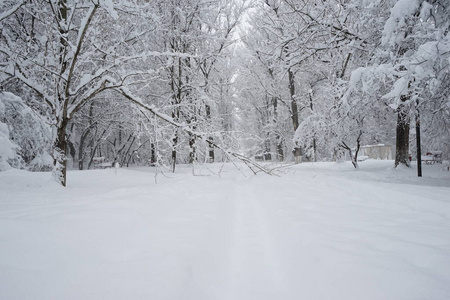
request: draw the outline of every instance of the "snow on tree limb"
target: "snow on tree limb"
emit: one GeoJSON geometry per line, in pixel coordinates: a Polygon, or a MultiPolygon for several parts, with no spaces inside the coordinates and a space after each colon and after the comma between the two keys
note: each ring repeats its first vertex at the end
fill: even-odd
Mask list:
{"type": "Polygon", "coordinates": [[[3,70],[3,72],[9,76],[17,78],[19,80],[32,89],[38,94],[42,97],[43,97],[45,102],[48,104],[51,109],[55,109],[55,108],[54,104],[50,95],[49,95],[45,92],[45,88],[36,82],[26,77],[20,70],[20,69],[16,68],[12,73],[8,70],[3,70]]]}
{"type": "Polygon", "coordinates": [[[7,18],[13,14],[19,9],[28,1],[25,0],[23,0],[8,10],[0,14],[0,22],[7,18]]]}
{"type": "MultiPolygon", "coordinates": [[[[89,12],[88,12],[83,20],[78,33],[78,36],[76,44],[77,44],[75,53],[73,57],[69,72],[67,81],[70,82],[72,77],[74,73],[74,69],[78,59],[86,33],[88,29],[93,17],[95,14],[98,7],[98,5],[93,5],[95,6],[92,6],[89,12]]],[[[66,93],[68,96],[69,92],[70,84],[66,85],[66,93]]]]}
{"type": "Polygon", "coordinates": [[[140,99],[132,94],[127,88],[121,86],[115,89],[127,99],[138,106],[150,112],[159,118],[179,129],[197,138],[200,138],[207,142],[210,145],[222,151],[230,158],[235,158],[245,163],[249,168],[255,175],[259,172],[265,173],[269,175],[275,175],[275,173],[271,170],[238,153],[226,149],[207,138],[204,134],[197,132],[191,129],[185,124],[176,122],[173,118],[159,111],[156,107],[147,105],[140,99]]]}
{"type": "Polygon", "coordinates": [[[383,31],[382,44],[388,44],[392,46],[394,45],[404,38],[404,33],[399,29],[405,26],[405,19],[411,16],[418,10],[420,6],[422,1],[418,0],[398,0],[394,6],[391,10],[391,14],[389,18],[386,22],[383,31]]]}

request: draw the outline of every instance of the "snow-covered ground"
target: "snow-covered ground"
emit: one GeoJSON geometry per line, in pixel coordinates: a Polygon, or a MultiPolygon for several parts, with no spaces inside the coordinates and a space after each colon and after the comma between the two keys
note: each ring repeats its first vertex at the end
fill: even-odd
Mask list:
{"type": "MultiPolygon", "coordinates": [[[[158,175],[156,183],[153,168],[109,170],[71,171],[68,175],[68,188],[62,188],[52,182],[48,173],[33,173],[11,170],[0,173],[0,299],[10,300],[95,299],[167,299],[198,300],[331,299],[354,300],[450,299],[450,172],[444,171],[442,165],[424,166],[424,178],[417,178],[413,169],[392,169],[393,161],[370,161],[361,162],[361,170],[355,172],[349,163],[306,163],[281,170],[281,176],[251,175],[244,169],[245,176],[231,165],[225,165],[219,176],[209,172],[206,166],[197,166],[193,173],[191,167],[182,166],[176,174],[158,175]]],[[[222,165],[213,165],[216,173],[222,165]]]]}

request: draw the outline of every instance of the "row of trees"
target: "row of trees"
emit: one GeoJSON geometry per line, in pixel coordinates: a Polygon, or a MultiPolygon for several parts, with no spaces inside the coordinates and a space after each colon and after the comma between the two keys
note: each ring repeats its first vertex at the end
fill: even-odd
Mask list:
{"type": "MultiPolygon", "coordinates": [[[[230,82],[232,74],[228,73],[233,33],[245,8],[244,4],[220,0],[122,1],[94,0],[39,0],[35,1],[3,1],[1,9],[1,45],[0,49],[2,89],[20,96],[23,103],[42,118],[50,131],[51,154],[54,160],[54,176],[62,185],[66,186],[66,173],[69,157],[81,169],[90,166],[93,156],[104,156],[124,164],[132,162],[147,162],[171,165],[173,171],[178,161],[214,160],[220,157],[215,140],[221,139],[228,144],[231,133],[230,82]]],[[[11,116],[4,114],[5,123],[10,123],[11,116]]],[[[47,144],[42,141],[36,148],[46,148],[47,144]]],[[[28,158],[22,157],[24,165],[31,163],[28,158]]]]}
{"type": "Polygon", "coordinates": [[[409,165],[409,136],[419,136],[410,132],[411,122],[422,125],[422,138],[428,150],[440,149],[448,152],[450,146],[449,113],[449,49],[450,3],[446,1],[399,0],[350,0],[312,1],[290,0],[264,0],[253,12],[244,42],[247,61],[239,70],[244,87],[240,96],[246,99],[244,106],[254,107],[252,117],[256,125],[258,138],[254,144],[263,149],[268,159],[274,154],[282,161],[286,155],[286,150],[294,149],[293,154],[296,158],[300,156],[312,161],[330,158],[338,159],[348,151],[356,168],[358,150],[361,144],[396,144],[395,165],[409,165]]]}
{"type": "Polygon", "coordinates": [[[408,164],[411,120],[422,127],[422,138],[429,149],[449,150],[449,111],[450,3],[438,0],[261,0],[252,2],[219,0],[169,0],[165,1],[109,0],[4,0],[0,6],[0,140],[0,165],[6,163],[38,169],[48,161],[48,153],[52,155],[55,178],[65,187],[68,161],[80,169],[89,168],[95,156],[103,156],[125,165],[151,163],[168,166],[174,171],[177,163],[210,162],[236,157],[252,164],[245,156],[259,155],[268,161],[340,159],[347,151],[356,167],[358,150],[361,144],[396,143],[396,164],[408,164]],[[241,20],[245,20],[240,39],[235,31],[241,20]]]}

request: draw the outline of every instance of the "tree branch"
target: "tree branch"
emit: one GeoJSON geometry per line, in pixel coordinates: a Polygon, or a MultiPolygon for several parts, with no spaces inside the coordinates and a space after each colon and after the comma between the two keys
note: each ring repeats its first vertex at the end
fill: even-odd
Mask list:
{"type": "Polygon", "coordinates": [[[273,171],[264,167],[253,161],[249,158],[235,152],[227,150],[222,147],[209,139],[203,134],[196,132],[190,129],[188,125],[178,123],[169,116],[163,113],[159,112],[157,108],[149,106],[143,103],[140,99],[135,96],[128,90],[124,87],[117,87],[115,90],[121,94],[127,99],[138,106],[150,112],[154,115],[188,134],[206,141],[209,145],[222,151],[229,157],[233,157],[245,163],[252,171],[255,175],[258,172],[262,172],[271,175],[276,175],[273,171]],[[258,171],[253,170],[254,167],[258,171]]]}
{"type": "Polygon", "coordinates": [[[14,6],[8,10],[0,14],[0,22],[1,22],[5,19],[9,17],[9,16],[13,14],[18,10],[24,5],[26,4],[27,0],[22,0],[22,1],[14,6]]]}

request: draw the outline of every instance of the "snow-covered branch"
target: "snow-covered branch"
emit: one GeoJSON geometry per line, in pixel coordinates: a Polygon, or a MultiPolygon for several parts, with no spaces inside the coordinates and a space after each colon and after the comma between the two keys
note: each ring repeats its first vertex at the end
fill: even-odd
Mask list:
{"type": "Polygon", "coordinates": [[[228,150],[219,145],[208,138],[206,134],[199,133],[191,129],[188,125],[181,123],[177,122],[169,116],[159,111],[156,107],[147,105],[139,98],[133,95],[129,90],[124,87],[120,87],[115,89],[127,99],[138,106],[148,111],[159,118],[179,129],[180,129],[188,134],[192,135],[205,141],[210,145],[222,151],[230,158],[235,158],[243,162],[256,174],[257,172],[253,168],[264,173],[271,175],[275,175],[273,171],[255,162],[249,158],[242,155],[233,151],[228,150]]]}
{"type": "Polygon", "coordinates": [[[0,22],[7,18],[13,14],[18,10],[25,4],[26,4],[27,0],[22,0],[14,6],[0,14],[0,22]]]}

